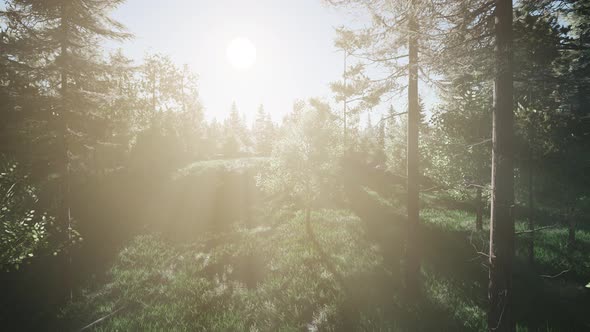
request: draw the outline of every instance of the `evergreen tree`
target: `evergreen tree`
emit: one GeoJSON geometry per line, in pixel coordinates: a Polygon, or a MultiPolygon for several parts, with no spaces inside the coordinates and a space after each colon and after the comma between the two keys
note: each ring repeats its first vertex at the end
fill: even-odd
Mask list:
{"type": "MultiPolygon", "coordinates": [[[[410,293],[416,293],[419,289],[420,261],[419,244],[419,184],[421,176],[419,162],[419,131],[421,119],[418,86],[420,67],[424,74],[436,61],[440,50],[438,37],[441,26],[452,13],[445,2],[438,2],[415,0],[385,1],[328,0],[328,2],[337,5],[363,5],[373,17],[372,26],[358,31],[342,28],[339,32],[340,39],[338,43],[350,54],[376,65],[386,73],[385,77],[356,80],[369,87],[360,90],[361,95],[368,95],[371,102],[378,102],[383,95],[393,94],[407,88],[408,113],[407,122],[407,159],[406,157],[408,231],[405,262],[406,284],[410,293]],[[400,84],[400,78],[407,77],[407,84],[400,84]]],[[[347,99],[349,88],[345,84],[339,90],[343,91],[342,95],[347,99]]],[[[354,69],[362,73],[364,69],[362,65],[354,69]]]]}
{"type": "Polygon", "coordinates": [[[407,161],[406,155],[407,147],[406,133],[407,122],[405,116],[397,116],[399,115],[391,105],[386,116],[385,127],[385,138],[384,140],[385,152],[387,159],[387,167],[389,171],[398,176],[403,176],[405,173],[407,161]]]}
{"type": "Polygon", "coordinates": [[[455,198],[461,200],[472,200],[476,213],[475,228],[482,231],[483,223],[484,198],[488,196],[490,180],[491,128],[491,87],[490,83],[473,81],[473,76],[466,75],[460,79],[455,79],[443,97],[444,104],[435,111],[431,119],[432,127],[431,136],[425,150],[432,167],[426,168],[426,173],[455,198]]]}
{"type": "Polygon", "coordinates": [[[274,125],[270,117],[270,114],[265,112],[263,105],[260,105],[257,112],[256,118],[253,125],[252,132],[255,142],[255,149],[258,155],[269,155],[272,150],[273,145],[274,141],[274,125]]]}
{"type": "Polygon", "coordinates": [[[101,39],[124,39],[130,36],[123,31],[122,25],[109,17],[109,12],[120,4],[122,0],[112,0],[100,2],[88,0],[57,0],[47,1],[25,0],[7,1],[3,16],[7,23],[7,32],[14,53],[9,54],[10,61],[40,89],[40,97],[46,104],[41,108],[45,114],[45,132],[49,135],[42,140],[48,144],[44,147],[51,170],[59,174],[60,186],[58,220],[65,234],[71,234],[71,215],[70,210],[72,171],[85,167],[89,153],[98,138],[105,134],[101,119],[104,119],[105,90],[100,80],[108,66],[104,65],[97,51],[101,39]]]}
{"type": "Polygon", "coordinates": [[[338,144],[338,137],[337,132],[329,112],[324,112],[319,108],[305,105],[301,115],[296,117],[294,121],[284,125],[282,133],[272,154],[271,163],[268,170],[258,176],[258,183],[266,191],[274,196],[289,197],[305,215],[306,228],[313,241],[317,241],[311,230],[311,211],[317,207],[318,200],[321,195],[331,191],[334,185],[334,176],[337,172],[337,165],[338,157],[341,153],[338,144]]]}
{"type": "MultiPolygon", "coordinates": [[[[559,109],[559,98],[555,98],[559,89],[557,81],[563,79],[557,69],[562,58],[560,49],[565,30],[558,22],[556,12],[540,10],[543,5],[541,1],[534,4],[524,3],[516,8],[514,27],[515,49],[515,100],[518,107],[515,111],[516,141],[517,163],[518,171],[516,179],[516,200],[525,202],[528,209],[528,258],[530,263],[534,263],[535,213],[535,174],[545,171],[543,166],[545,157],[559,150],[554,140],[556,129],[562,126],[565,121],[559,109]]],[[[555,188],[559,187],[556,182],[555,188]]]]}
{"type": "Polygon", "coordinates": [[[246,126],[238,111],[236,103],[234,101],[231,106],[230,114],[224,123],[224,138],[223,149],[225,157],[235,157],[243,154],[247,154],[250,144],[249,134],[246,126]]]}

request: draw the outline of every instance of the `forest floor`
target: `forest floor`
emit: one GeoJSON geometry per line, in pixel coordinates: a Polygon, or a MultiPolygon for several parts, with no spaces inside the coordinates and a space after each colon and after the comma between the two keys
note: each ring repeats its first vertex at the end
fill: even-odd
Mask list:
{"type": "MultiPolygon", "coordinates": [[[[188,243],[171,240],[164,235],[150,234],[139,236],[121,251],[105,283],[89,287],[80,300],[66,307],[62,319],[70,327],[80,328],[106,316],[90,328],[99,331],[129,330],[286,331],[350,330],[355,331],[485,331],[487,286],[487,230],[474,231],[475,216],[472,212],[450,206],[433,195],[423,197],[424,206],[421,213],[423,243],[421,293],[410,297],[405,293],[402,280],[404,220],[397,203],[362,185],[349,189],[347,206],[318,209],[312,215],[313,230],[324,252],[319,254],[310,243],[302,213],[287,209],[276,211],[262,207],[256,210],[249,223],[237,223],[230,229],[204,235],[188,243]]],[[[515,314],[519,331],[581,331],[590,329],[590,290],[584,287],[590,276],[590,230],[578,229],[576,248],[567,248],[567,228],[558,227],[541,230],[535,237],[535,264],[527,263],[524,253],[527,237],[517,236],[517,255],[515,263],[515,314]]],[[[553,224],[552,220],[539,220],[539,227],[553,224]]],[[[517,221],[517,231],[525,229],[524,222],[517,221]]]]}

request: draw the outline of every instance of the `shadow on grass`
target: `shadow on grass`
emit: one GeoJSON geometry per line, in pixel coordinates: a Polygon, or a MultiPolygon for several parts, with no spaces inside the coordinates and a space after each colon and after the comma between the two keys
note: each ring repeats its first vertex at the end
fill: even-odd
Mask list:
{"type": "MultiPolygon", "coordinates": [[[[403,265],[402,259],[405,217],[395,202],[384,198],[392,193],[372,185],[379,181],[365,181],[363,176],[355,176],[353,171],[349,170],[344,182],[351,209],[363,222],[368,238],[381,248],[390,274],[375,280],[366,280],[373,284],[374,291],[357,296],[360,309],[372,307],[372,311],[366,311],[360,325],[367,330],[445,331],[486,331],[486,321],[488,273],[486,253],[488,249],[487,231],[477,232],[465,230],[465,226],[455,227],[458,222],[468,225],[475,217],[469,206],[437,202],[438,213],[427,215],[434,220],[423,220],[422,237],[423,292],[420,297],[412,299],[402,298],[403,289],[399,271],[403,265]],[[469,220],[454,220],[463,216],[469,220]],[[458,207],[462,212],[453,214],[458,207]]],[[[590,291],[583,286],[588,282],[590,266],[588,256],[590,249],[590,236],[585,229],[578,230],[578,241],[574,250],[568,252],[566,244],[567,231],[563,229],[540,233],[536,239],[536,251],[539,257],[534,267],[525,262],[526,237],[517,237],[517,251],[523,253],[522,257],[517,256],[514,263],[514,316],[521,329],[531,331],[579,331],[590,330],[590,315],[586,312],[590,305],[590,291]],[[556,274],[568,268],[572,270],[557,278],[545,278],[541,274],[556,274]]],[[[537,220],[540,226],[552,224],[556,221],[554,216],[537,220]]]]}

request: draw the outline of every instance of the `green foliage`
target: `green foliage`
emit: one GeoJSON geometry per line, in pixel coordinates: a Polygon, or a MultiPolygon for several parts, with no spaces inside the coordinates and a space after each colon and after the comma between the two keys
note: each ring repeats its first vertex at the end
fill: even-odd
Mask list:
{"type": "Polygon", "coordinates": [[[429,160],[430,164],[424,172],[456,199],[466,199],[472,196],[476,188],[482,188],[485,194],[490,183],[491,167],[491,84],[478,82],[470,75],[460,75],[453,82],[443,99],[444,103],[435,111],[431,118],[431,130],[425,140],[424,149],[425,159],[429,160]]]}
{"type": "MultiPolygon", "coordinates": [[[[464,322],[464,326],[469,330],[476,331],[485,331],[487,326],[486,321],[486,310],[480,305],[476,299],[462,296],[460,288],[452,282],[445,278],[432,273],[426,275],[425,285],[427,296],[437,305],[449,311],[453,315],[456,320],[464,322]]],[[[463,282],[467,285],[470,281],[466,281],[463,282]]]]}
{"type": "Polygon", "coordinates": [[[583,230],[578,230],[576,236],[577,245],[575,249],[568,248],[568,231],[566,228],[548,229],[543,231],[543,235],[535,237],[535,258],[538,264],[545,266],[548,270],[548,274],[556,274],[567,269],[569,273],[578,276],[590,275],[590,261],[588,258],[587,252],[590,247],[590,232],[583,230]]]}
{"type": "MultiPolygon", "coordinates": [[[[369,115],[366,128],[361,128],[360,113],[398,96],[407,75],[408,36],[418,36],[420,81],[440,80],[442,104],[433,112],[430,124],[421,126],[421,170],[454,200],[466,200],[475,192],[480,217],[489,182],[493,64],[493,1],[390,1],[328,0],[332,4],[361,7],[371,15],[371,23],[357,30],[338,27],[336,45],[347,57],[342,81],[331,84],[337,103],[346,102],[346,147],[342,147],[341,115],[319,100],[297,103],[278,128],[261,105],[251,130],[234,102],[226,121],[205,123],[195,74],[166,55],[152,54],[136,65],[120,51],[105,57],[101,39],[122,40],[131,36],[109,15],[123,0],[6,0],[0,12],[0,150],[15,159],[0,170],[0,266],[9,270],[40,257],[38,270],[63,278],[63,271],[44,256],[56,254],[80,239],[69,219],[78,219],[98,246],[82,252],[78,267],[95,264],[91,250],[113,251],[140,228],[161,231],[162,236],[139,236],[121,252],[107,283],[68,308],[67,318],[78,327],[111,314],[96,330],[345,330],[485,330],[485,289],[488,276],[481,255],[489,249],[487,234],[472,231],[473,213],[427,199],[423,214],[423,295],[412,304],[399,296],[395,277],[404,240],[402,207],[403,195],[392,183],[406,182],[406,119],[391,108],[375,129],[369,115]],[[341,210],[323,210],[310,214],[319,244],[326,257],[310,244],[310,231],[305,232],[303,209],[340,206],[353,209],[363,220],[341,210]],[[363,165],[351,173],[356,179],[346,179],[340,166],[353,160],[363,165]],[[257,183],[268,195],[261,206],[251,175],[257,173],[257,183]],[[416,19],[420,31],[413,31],[409,22],[416,19]],[[59,224],[49,215],[60,210],[59,224]],[[358,188],[340,189],[357,180],[358,188]]],[[[587,299],[590,241],[587,224],[590,195],[589,145],[590,7],[587,1],[521,0],[516,3],[514,37],[516,164],[517,203],[527,194],[539,205],[534,223],[542,227],[567,217],[572,227],[547,228],[530,236],[525,232],[531,226],[518,219],[515,267],[516,314],[522,331],[587,326],[587,299]],[[522,254],[525,242],[534,238],[535,264],[524,264],[522,254]],[[531,175],[530,187],[525,187],[525,175],[531,175]],[[567,243],[571,233],[577,240],[567,243]]]]}
{"type": "MultiPolygon", "coordinates": [[[[285,221],[278,227],[239,228],[229,233],[210,236],[188,246],[176,247],[155,236],[140,236],[122,251],[110,274],[110,282],[95,292],[87,293],[85,299],[69,308],[67,315],[82,324],[104,316],[120,308],[125,308],[97,326],[97,330],[205,330],[209,331],[250,330],[270,331],[277,330],[336,330],[343,319],[343,291],[335,281],[334,276],[319,263],[320,257],[313,250],[305,232],[303,215],[299,214],[292,220],[285,221]]],[[[364,242],[359,220],[350,214],[338,211],[324,210],[313,215],[319,238],[345,278],[352,280],[376,268],[380,260],[374,251],[364,242]]]]}
{"type": "Polygon", "coordinates": [[[223,138],[221,150],[222,154],[227,158],[233,158],[246,155],[251,154],[252,144],[244,118],[241,117],[235,102],[233,102],[231,108],[228,118],[224,121],[223,128],[223,138]]]}
{"type": "Polygon", "coordinates": [[[274,124],[272,121],[270,114],[265,112],[263,105],[260,105],[252,129],[252,133],[254,137],[255,143],[255,150],[258,155],[268,156],[272,151],[276,134],[276,129],[274,124]]]}
{"type": "Polygon", "coordinates": [[[338,158],[341,153],[338,143],[337,130],[331,120],[330,113],[326,110],[309,107],[285,126],[282,136],[274,147],[269,168],[258,175],[258,183],[267,193],[289,197],[294,201],[302,203],[304,207],[309,207],[327,187],[334,186],[334,179],[338,166],[338,158]]]}
{"type": "MultiPolygon", "coordinates": [[[[428,244],[424,247],[423,294],[409,306],[392,283],[383,251],[367,239],[362,221],[348,212],[337,210],[322,210],[312,214],[318,239],[344,279],[348,292],[321,263],[321,258],[311,245],[304,226],[304,213],[299,213],[292,217],[273,215],[280,221],[269,227],[263,224],[254,228],[238,226],[228,233],[206,235],[199,240],[187,245],[172,244],[160,236],[148,235],[138,237],[120,253],[106,283],[92,291],[87,291],[81,300],[68,307],[64,316],[78,328],[107,315],[114,313],[93,328],[100,331],[125,330],[194,330],[223,331],[232,330],[287,331],[304,329],[330,331],[345,329],[406,331],[425,330],[486,331],[485,294],[487,271],[481,264],[486,262],[476,253],[487,245],[485,237],[472,235],[469,223],[473,215],[463,211],[439,207],[424,212],[425,238],[428,244]],[[350,305],[359,316],[348,318],[350,305]]],[[[539,305],[550,303],[567,292],[582,294],[565,283],[543,288],[540,274],[560,272],[562,253],[551,256],[538,255],[540,272],[521,266],[517,271],[516,282],[532,285],[519,288],[529,296],[544,290],[549,292],[539,305]]],[[[525,306],[516,310],[521,329],[564,331],[568,329],[558,320],[529,317],[525,306]]],[[[554,235],[545,231],[538,234],[538,247],[552,252],[554,235]]],[[[580,232],[581,243],[588,243],[588,232],[580,232]]],[[[586,276],[588,266],[574,273],[586,276]]],[[[576,264],[587,262],[587,257],[580,256],[576,264]]],[[[552,309],[554,313],[568,317],[566,312],[552,309]]]]}
{"type": "Polygon", "coordinates": [[[3,163],[0,172],[1,203],[0,208],[0,267],[8,269],[17,267],[27,260],[38,255],[40,251],[48,246],[49,242],[48,226],[52,222],[53,218],[44,213],[34,210],[38,200],[37,189],[32,186],[28,178],[17,163],[3,163]]]}
{"type": "Polygon", "coordinates": [[[434,225],[443,229],[451,231],[473,231],[473,223],[474,217],[472,213],[467,211],[451,209],[429,208],[421,210],[421,217],[425,220],[434,225]]]}

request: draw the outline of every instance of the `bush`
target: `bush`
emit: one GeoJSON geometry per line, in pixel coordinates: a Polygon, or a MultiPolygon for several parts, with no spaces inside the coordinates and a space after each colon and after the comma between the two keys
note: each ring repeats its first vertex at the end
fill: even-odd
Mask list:
{"type": "Polygon", "coordinates": [[[21,171],[19,164],[7,162],[1,165],[0,176],[0,218],[0,268],[18,268],[20,264],[34,256],[42,249],[48,245],[48,232],[47,228],[52,219],[44,213],[37,212],[34,208],[38,200],[36,188],[29,184],[28,176],[21,171]]]}

